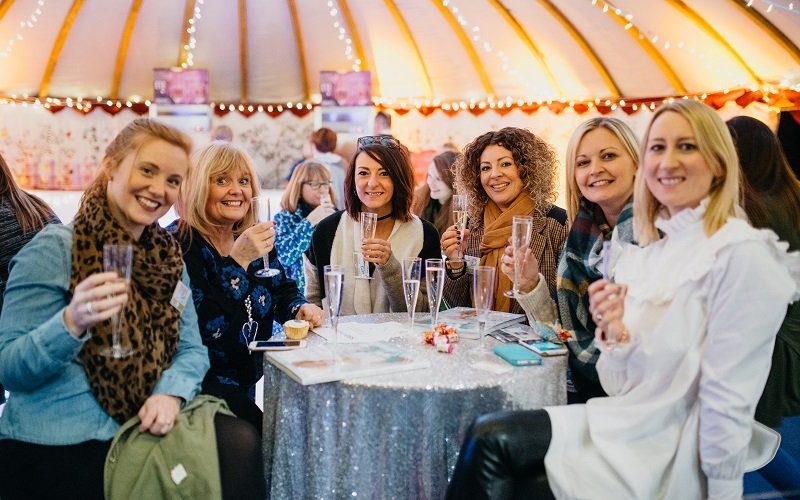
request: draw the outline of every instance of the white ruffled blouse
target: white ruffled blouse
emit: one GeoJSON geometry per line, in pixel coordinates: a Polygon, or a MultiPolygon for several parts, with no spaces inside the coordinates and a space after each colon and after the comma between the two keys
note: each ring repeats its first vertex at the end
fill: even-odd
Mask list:
{"type": "Polygon", "coordinates": [[[790,301],[800,298],[800,254],[786,254],[787,246],[770,230],[755,230],[743,220],[732,218],[710,238],[704,234],[703,219],[707,202],[656,223],[666,237],[644,248],[628,246],[617,264],[616,282],[629,284],[623,319],[630,332],[632,342],[609,351],[602,346],[597,368],[603,387],[611,397],[591,399],[586,405],[548,408],[554,433],[545,461],[549,481],[558,498],[611,498],[652,499],[741,498],[742,479],[755,408],[769,372],[774,339],[790,301]]]}

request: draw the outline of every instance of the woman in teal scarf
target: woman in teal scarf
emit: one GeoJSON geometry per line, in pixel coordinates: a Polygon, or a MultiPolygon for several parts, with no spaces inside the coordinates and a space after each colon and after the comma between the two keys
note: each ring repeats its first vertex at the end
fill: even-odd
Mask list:
{"type": "MultiPolygon", "coordinates": [[[[603,245],[604,241],[624,242],[633,240],[632,196],[634,179],[639,159],[639,142],[630,128],[623,122],[614,118],[599,117],[584,122],[574,132],[567,146],[566,159],[566,188],[568,219],[570,223],[570,231],[557,268],[557,301],[551,296],[539,270],[539,262],[528,252],[523,262],[519,301],[530,322],[560,323],[562,327],[573,332],[567,343],[569,347],[568,402],[573,403],[586,402],[590,397],[606,396],[600,385],[595,366],[599,352],[593,344],[596,326],[589,312],[588,285],[602,277],[604,272],[603,245]]],[[[512,248],[508,246],[502,259],[501,270],[513,281],[514,265],[512,248]]]]}

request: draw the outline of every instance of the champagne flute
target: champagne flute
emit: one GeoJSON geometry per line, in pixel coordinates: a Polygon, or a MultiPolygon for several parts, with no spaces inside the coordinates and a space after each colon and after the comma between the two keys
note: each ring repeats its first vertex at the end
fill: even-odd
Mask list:
{"type": "Polygon", "coordinates": [[[329,316],[333,330],[333,343],[338,344],[338,329],[342,296],[343,294],[344,266],[340,265],[324,265],[324,280],[325,292],[329,316]]]}
{"type": "Polygon", "coordinates": [[[404,295],[410,320],[410,331],[413,333],[415,310],[420,285],[422,260],[418,257],[408,257],[402,259],[401,265],[403,281],[403,287],[404,295]]]}
{"type": "Polygon", "coordinates": [[[332,198],[331,200],[330,193],[327,192],[320,194],[319,201],[320,199],[320,206],[329,206],[333,207],[332,198]]]}
{"type": "Polygon", "coordinates": [[[444,283],[445,271],[443,259],[426,259],[425,263],[426,271],[426,276],[427,294],[430,308],[431,320],[431,329],[433,332],[438,320],[438,313],[441,302],[444,283]]]}
{"type": "Polygon", "coordinates": [[[504,292],[504,296],[514,298],[519,294],[519,289],[521,277],[523,270],[523,262],[526,251],[530,243],[533,223],[533,218],[530,216],[513,216],[512,223],[512,244],[514,264],[514,277],[512,289],[504,292]]]}
{"type": "MultiPolygon", "coordinates": [[[[360,212],[360,229],[361,243],[363,244],[364,240],[374,238],[377,224],[377,214],[368,212],[360,212]]],[[[356,268],[357,272],[355,278],[358,279],[373,279],[369,274],[369,263],[365,260],[361,248],[359,251],[355,252],[356,268]]]]}
{"type": "MultiPolygon", "coordinates": [[[[467,223],[467,214],[468,200],[466,195],[459,195],[455,194],[452,195],[451,204],[453,213],[454,221],[458,228],[462,237],[467,223]]],[[[461,262],[463,259],[463,246],[464,242],[462,242],[458,249],[456,258],[451,261],[455,262],[461,262]]]]}
{"type": "Polygon", "coordinates": [[[474,306],[476,310],[476,317],[478,322],[479,338],[482,340],[484,336],[484,331],[488,313],[490,311],[494,292],[495,276],[495,268],[488,266],[478,266],[473,270],[472,291],[472,295],[474,306]]]}
{"type": "MultiPolygon", "coordinates": [[[[271,221],[271,213],[270,200],[267,195],[257,196],[252,198],[251,202],[254,212],[255,218],[257,223],[267,222],[271,221]]],[[[264,265],[264,269],[256,271],[255,275],[262,278],[277,276],[281,271],[269,268],[269,254],[262,256],[264,265]]]]}
{"type": "MultiPolygon", "coordinates": [[[[104,272],[114,272],[128,284],[131,278],[133,249],[132,245],[128,244],[117,245],[111,244],[107,244],[103,246],[104,266],[104,272]]],[[[112,345],[103,349],[101,353],[106,356],[118,359],[130,356],[133,352],[131,346],[122,344],[121,340],[120,323],[121,310],[111,317],[112,335],[112,345]]]]}

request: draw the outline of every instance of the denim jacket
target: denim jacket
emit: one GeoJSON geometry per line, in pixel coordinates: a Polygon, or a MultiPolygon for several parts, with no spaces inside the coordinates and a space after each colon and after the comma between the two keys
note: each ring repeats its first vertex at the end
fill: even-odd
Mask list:
{"type": "MultiPolygon", "coordinates": [[[[44,445],[68,445],[90,440],[110,440],[121,426],[100,407],[95,399],[78,356],[86,339],[78,340],[70,335],[63,322],[63,312],[70,299],[69,286],[71,272],[72,224],[66,226],[50,225],[43,230],[12,259],[3,309],[0,318],[0,380],[11,393],[0,420],[0,439],[12,439],[44,445]]],[[[164,370],[153,392],[177,396],[188,402],[196,396],[209,365],[208,354],[200,339],[194,303],[189,299],[181,316],[179,347],[170,367],[164,370]]],[[[185,268],[182,279],[188,286],[189,280],[185,268]]]]}

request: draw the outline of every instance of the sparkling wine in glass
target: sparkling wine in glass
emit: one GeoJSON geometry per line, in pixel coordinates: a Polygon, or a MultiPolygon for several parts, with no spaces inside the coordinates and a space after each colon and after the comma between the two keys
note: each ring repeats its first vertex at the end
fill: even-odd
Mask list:
{"type": "Polygon", "coordinates": [[[403,282],[403,290],[410,321],[410,331],[413,332],[415,311],[420,285],[422,261],[420,257],[408,257],[402,259],[401,266],[403,282]]]}
{"type": "Polygon", "coordinates": [[[333,329],[333,344],[338,343],[338,329],[342,296],[343,294],[344,270],[344,266],[340,265],[324,265],[324,279],[325,293],[330,321],[333,329]]]}
{"type": "MultiPolygon", "coordinates": [[[[104,272],[114,272],[122,279],[129,283],[131,276],[133,256],[133,246],[128,244],[119,245],[107,244],[103,246],[104,264],[104,272]]],[[[119,311],[111,317],[112,335],[112,345],[103,349],[101,352],[105,356],[119,359],[129,356],[134,352],[130,345],[123,345],[121,339],[120,318],[122,311],[119,311]]]]}
{"type": "MultiPolygon", "coordinates": [[[[360,231],[361,241],[363,245],[364,240],[374,238],[377,224],[377,214],[368,212],[360,212],[360,231]]],[[[372,279],[369,273],[369,264],[364,258],[363,252],[359,249],[354,255],[355,259],[357,272],[355,278],[358,279],[372,279]]]]}
{"type": "Polygon", "coordinates": [[[504,296],[514,298],[519,294],[519,288],[523,270],[523,263],[525,254],[530,243],[533,223],[533,218],[530,216],[513,216],[512,223],[512,244],[514,264],[514,277],[512,290],[505,291],[504,296]]]}
{"type": "MultiPolygon", "coordinates": [[[[468,201],[466,195],[453,195],[451,202],[452,211],[453,211],[454,222],[458,228],[463,238],[464,231],[467,223],[467,211],[468,201]]],[[[463,261],[463,248],[464,242],[462,239],[462,243],[458,250],[456,257],[453,261],[455,262],[459,262],[463,261]]]]}
{"type": "Polygon", "coordinates": [[[474,306],[476,310],[476,317],[478,322],[479,338],[483,339],[487,317],[491,307],[494,292],[495,276],[495,268],[488,266],[478,266],[473,270],[472,291],[472,295],[474,306]]]}
{"type": "MultiPolygon", "coordinates": [[[[264,195],[252,198],[251,202],[254,212],[255,218],[257,223],[267,222],[271,221],[271,213],[270,200],[267,195],[264,195]]],[[[258,270],[255,275],[262,278],[277,276],[281,271],[269,268],[269,254],[262,256],[264,265],[264,269],[258,270]]]]}
{"type": "Polygon", "coordinates": [[[444,283],[445,271],[443,259],[425,259],[426,275],[427,295],[429,303],[431,318],[431,331],[437,325],[438,319],[438,313],[441,302],[444,283]]]}

